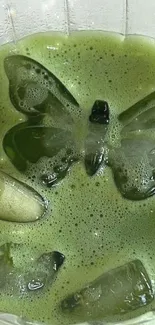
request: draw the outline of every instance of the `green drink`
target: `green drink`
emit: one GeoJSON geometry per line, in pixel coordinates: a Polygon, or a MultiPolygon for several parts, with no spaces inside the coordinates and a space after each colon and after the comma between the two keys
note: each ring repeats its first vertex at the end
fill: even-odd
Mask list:
{"type": "MultiPolygon", "coordinates": [[[[2,252],[0,271],[5,278],[0,294],[0,310],[22,316],[31,321],[35,320],[51,324],[67,324],[94,319],[89,310],[88,318],[84,311],[81,315],[72,309],[73,301],[65,308],[68,297],[74,297],[75,293],[84,293],[86,306],[89,301],[87,288],[94,288],[94,281],[101,276],[110,278],[111,270],[118,272],[119,281],[127,281],[128,265],[132,267],[130,277],[130,285],[127,284],[127,295],[132,294],[132,288],[141,299],[127,308],[126,302],[126,291],[117,293],[120,301],[116,307],[113,300],[111,315],[106,307],[110,300],[106,301],[104,308],[100,308],[106,297],[98,304],[100,310],[94,320],[107,319],[111,321],[130,319],[154,308],[153,287],[155,263],[154,258],[154,246],[155,204],[154,200],[155,182],[155,115],[154,111],[155,91],[155,43],[138,36],[126,37],[100,32],[76,32],[67,37],[58,33],[36,34],[19,41],[15,49],[12,44],[2,46],[0,52],[0,114],[0,169],[15,179],[28,185],[31,193],[39,193],[39,216],[31,218],[18,210],[18,217],[11,219],[10,214],[3,213],[0,219],[0,244],[2,252]],[[127,271],[119,273],[124,264],[127,271]],[[43,199],[45,205],[43,210],[41,203],[43,199]]],[[[11,207],[14,197],[18,194],[12,194],[11,207]]],[[[28,192],[28,199],[34,197],[28,192]]]]}

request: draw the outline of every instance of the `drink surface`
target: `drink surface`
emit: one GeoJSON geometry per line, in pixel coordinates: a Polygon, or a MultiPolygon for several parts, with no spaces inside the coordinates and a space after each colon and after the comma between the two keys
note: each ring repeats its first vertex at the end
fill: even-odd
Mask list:
{"type": "MultiPolygon", "coordinates": [[[[31,186],[49,201],[47,215],[41,219],[32,223],[10,223],[4,220],[0,221],[0,246],[10,242],[19,245],[13,254],[14,265],[24,270],[31,259],[36,258],[48,252],[60,252],[65,256],[65,260],[54,281],[45,291],[27,292],[21,295],[15,292],[7,294],[4,289],[0,294],[0,310],[24,316],[30,320],[44,321],[50,324],[67,324],[76,322],[76,318],[71,314],[64,314],[60,308],[61,302],[67,296],[79,290],[105,272],[136,259],[142,260],[151,280],[155,281],[154,272],[155,268],[154,255],[155,235],[155,203],[153,194],[146,198],[144,194],[136,199],[131,195],[126,195],[126,188],[118,187],[115,172],[115,164],[120,146],[121,135],[126,140],[125,132],[128,132],[129,126],[123,132],[117,117],[123,112],[148,95],[155,91],[155,44],[154,40],[136,36],[124,38],[123,36],[114,34],[94,32],[80,32],[71,34],[69,37],[55,33],[33,35],[20,41],[15,45],[11,44],[1,47],[0,58],[0,168],[5,172],[31,186]],[[26,173],[16,169],[4,151],[3,140],[7,132],[16,125],[26,121],[25,115],[15,108],[9,98],[9,84],[4,67],[4,59],[10,55],[24,55],[37,61],[56,76],[66,87],[75,98],[81,109],[80,113],[76,112],[76,106],[72,114],[76,127],[75,137],[77,147],[81,147],[81,143],[87,136],[91,111],[96,100],[107,101],[109,109],[109,121],[106,132],[106,142],[112,150],[111,164],[101,167],[95,175],[91,176],[86,173],[83,160],[74,163],[64,178],[53,187],[49,188],[38,181],[43,173],[50,168],[52,163],[48,157],[41,158],[36,164],[32,164],[26,173]]],[[[136,129],[134,120],[130,136],[133,141],[130,146],[129,150],[136,157],[131,167],[132,155],[127,155],[129,171],[136,163],[135,174],[137,178],[142,175],[141,167],[136,160],[141,154],[134,145],[134,138],[136,144],[138,133],[142,137],[143,141],[148,140],[152,151],[155,138],[153,126],[146,128],[142,126],[142,120],[136,129]]],[[[127,318],[141,314],[145,307],[127,316],[127,318]]],[[[124,315],[111,318],[110,320],[123,319],[124,315]]],[[[143,164],[144,174],[147,174],[147,165],[143,164]]],[[[25,144],[28,151],[31,146],[30,142],[25,144]]],[[[50,127],[50,119],[45,121],[50,127]]],[[[151,309],[153,302],[146,309],[151,309]]],[[[64,125],[68,122],[66,115],[64,125]]]]}

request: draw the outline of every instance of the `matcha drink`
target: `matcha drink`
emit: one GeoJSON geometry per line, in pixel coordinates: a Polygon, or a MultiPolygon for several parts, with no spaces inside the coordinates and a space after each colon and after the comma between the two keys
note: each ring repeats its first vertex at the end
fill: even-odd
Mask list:
{"type": "Polygon", "coordinates": [[[80,321],[101,320],[106,319],[112,321],[128,319],[139,315],[154,308],[155,257],[154,253],[155,203],[154,199],[155,187],[155,73],[155,40],[134,36],[124,37],[120,35],[100,32],[75,32],[68,37],[58,33],[46,33],[33,35],[19,41],[16,45],[11,44],[0,47],[0,183],[1,188],[0,237],[0,311],[22,316],[31,321],[35,320],[49,324],[71,324],[80,321]]]}

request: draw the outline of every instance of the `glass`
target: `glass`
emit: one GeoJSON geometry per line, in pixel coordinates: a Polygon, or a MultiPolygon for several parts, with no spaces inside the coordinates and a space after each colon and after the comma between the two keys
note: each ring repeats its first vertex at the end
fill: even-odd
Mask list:
{"type": "MultiPolygon", "coordinates": [[[[155,37],[155,21],[154,23],[155,3],[153,0],[90,0],[9,0],[0,0],[0,45],[11,42],[13,42],[15,46],[19,39],[34,33],[49,31],[60,31],[68,35],[73,31],[78,30],[102,30],[120,33],[124,35],[135,34],[143,35],[151,37],[150,40],[155,37]]],[[[132,320],[123,322],[124,325],[132,325],[136,324],[155,325],[155,315],[153,311],[132,320]]],[[[13,315],[1,314],[0,317],[0,324],[24,324],[22,325],[32,324],[24,321],[13,315]]]]}

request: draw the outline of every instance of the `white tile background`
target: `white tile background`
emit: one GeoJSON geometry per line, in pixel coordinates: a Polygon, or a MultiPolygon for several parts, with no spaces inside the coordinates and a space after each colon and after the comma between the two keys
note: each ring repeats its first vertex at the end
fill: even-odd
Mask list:
{"type": "Polygon", "coordinates": [[[140,34],[155,37],[155,0],[0,0],[0,44],[14,40],[35,32],[41,31],[56,30],[62,31],[66,33],[75,30],[81,30],[90,29],[114,31],[116,32],[134,34],[140,34]]]}

